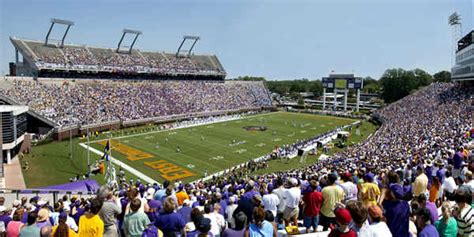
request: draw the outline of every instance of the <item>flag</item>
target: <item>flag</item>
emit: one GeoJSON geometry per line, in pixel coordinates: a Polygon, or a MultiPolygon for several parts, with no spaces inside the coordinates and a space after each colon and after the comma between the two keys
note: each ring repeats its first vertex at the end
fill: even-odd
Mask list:
{"type": "Polygon", "coordinates": [[[102,157],[102,159],[106,159],[104,160],[109,161],[109,157],[110,145],[110,140],[108,140],[104,148],[104,153],[102,157]]]}

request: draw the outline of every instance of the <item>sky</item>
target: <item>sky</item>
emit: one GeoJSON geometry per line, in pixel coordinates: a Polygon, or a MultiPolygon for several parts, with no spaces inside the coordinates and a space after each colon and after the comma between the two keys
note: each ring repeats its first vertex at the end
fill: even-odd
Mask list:
{"type": "MultiPolygon", "coordinates": [[[[75,22],[66,39],[66,43],[107,47],[116,47],[123,29],[128,28],[143,31],[135,46],[142,51],[156,51],[175,52],[183,35],[196,35],[202,37],[193,50],[197,54],[216,54],[227,72],[227,79],[242,76],[263,76],[270,80],[294,79],[298,78],[319,79],[333,71],[337,73],[353,73],[357,76],[369,76],[378,79],[388,67],[409,69],[420,68],[432,73],[442,70],[449,70],[451,66],[452,30],[447,23],[449,15],[456,11],[461,13],[463,34],[473,30],[473,0],[260,0],[195,0],[152,1],[136,0],[0,0],[0,74],[8,73],[8,62],[14,61],[14,49],[9,40],[10,36],[29,39],[44,40],[52,18],[67,19],[75,22]]],[[[60,39],[63,28],[58,27],[51,37],[60,39]]]]}

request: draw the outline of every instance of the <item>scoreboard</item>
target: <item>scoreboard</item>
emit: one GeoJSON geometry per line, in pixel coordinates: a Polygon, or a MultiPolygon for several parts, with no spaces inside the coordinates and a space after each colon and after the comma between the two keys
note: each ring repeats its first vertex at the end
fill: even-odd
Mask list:
{"type": "Polygon", "coordinates": [[[358,77],[354,77],[353,75],[341,75],[333,74],[335,75],[331,75],[328,77],[323,77],[322,80],[323,88],[334,89],[362,89],[363,87],[363,82],[362,78],[358,77]]]}

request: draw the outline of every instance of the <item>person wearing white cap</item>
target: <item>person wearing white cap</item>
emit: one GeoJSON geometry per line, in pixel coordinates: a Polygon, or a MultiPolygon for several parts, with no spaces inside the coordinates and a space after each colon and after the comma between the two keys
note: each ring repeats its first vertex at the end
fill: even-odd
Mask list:
{"type": "Polygon", "coordinates": [[[294,226],[298,226],[298,221],[299,207],[298,207],[301,197],[301,190],[298,186],[298,180],[294,178],[290,178],[289,181],[290,188],[285,190],[283,197],[284,198],[286,202],[286,206],[283,215],[283,217],[285,221],[285,226],[289,226],[292,220],[294,226]]]}
{"type": "Polygon", "coordinates": [[[148,188],[144,195],[145,197],[148,201],[154,199],[154,197],[156,190],[154,188],[150,187],[151,188],[148,188]]]}
{"type": "Polygon", "coordinates": [[[76,232],[78,231],[78,227],[75,221],[70,215],[70,208],[69,206],[65,206],[64,205],[63,210],[67,215],[66,226],[67,224],[69,228],[76,232]]]}
{"type": "Polygon", "coordinates": [[[20,200],[14,200],[12,204],[12,210],[10,216],[12,219],[13,217],[13,216],[17,208],[18,210],[19,206],[20,208],[21,202],[20,200]]]}
{"type": "Polygon", "coordinates": [[[225,212],[227,216],[227,221],[229,224],[230,228],[235,228],[235,221],[233,217],[233,214],[236,208],[237,208],[237,203],[236,205],[237,199],[235,195],[229,198],[229,203],[227,207],[226,208],[225,212]]]}
{"type": "Polygon", "coordinates": [[[7,211],[5,206],[1,205],[3,206],[0,206],[0,222],[4,223],[2,224],[4,225],[0,228],[0,232],[5,231],[8,224],[12,219],[8,213],[5,211],[7,211]]]}

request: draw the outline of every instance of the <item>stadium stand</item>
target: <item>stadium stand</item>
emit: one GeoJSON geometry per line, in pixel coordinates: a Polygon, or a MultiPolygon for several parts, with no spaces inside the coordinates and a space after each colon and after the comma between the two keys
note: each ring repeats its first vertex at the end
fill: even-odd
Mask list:
{"type": "Polygon", "coordinates": [[[38,80],[17,78],[1,80],[3,85],[0,92],[20,104],[27,105],[34,111],[61,126],[75,124],[88,124],[119,120],[125,121],[179,114],[244,109],[257,109],[267,106],[271,106],[271,100],[267,90],[262,82],[227,81],[223,83],[199,81],[144,81],[88,80],[38,80]]]}
{"type": "MultiPolygon", "coordinates": [[[[26,62],[21,65],[32,68],[36,72],[34,76],[45,77],[57,77],[116,78],[120,77],[125,78],[138,78],[153,79],[170,77],[185,76],[184,79],[224,80],[226,74],[224,69],[220,63],[216,56],[204,55],[190,55],[190,57],[177,57],[173,54],[154,52],[144,52],[134,49],[130,54],[126,53],[118,53],[114,49],[84,46],[70,45],[65,45],[61,48],[49,45],[47,47],[43,42],[37,41],[14,38],[9,38],[17,51],[22,54],[26,62]]],[[[19,64],[16,68],[21,68],[19,64]]]]}

